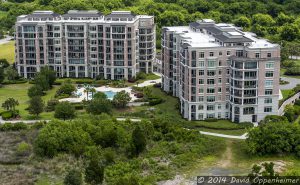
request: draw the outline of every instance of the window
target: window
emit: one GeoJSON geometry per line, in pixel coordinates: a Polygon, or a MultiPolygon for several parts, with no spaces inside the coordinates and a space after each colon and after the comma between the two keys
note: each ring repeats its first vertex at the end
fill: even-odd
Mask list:
{"type": "Polygon", "coordinates": [[[267,53],[267,57],[270,58],[271,58],[272,54],[271,56],[271,53],[267,53]]]}
{"type": "Polygon", "coordinates": [[[207,114],[207,118],[215,118],[215,114],[213,113],[209,114],[207,114]]]}
{"type": "Polygon", "coordinates": [[[208,60],[207,63],[207,67],[215,67],[216,65],[216,61],[210,60],[208,60]]]}
{"type": "Polygon", "coordinates": [[[230,54],[230,51],[227,51],[227,56],[231,55],[230,54]]]}
{"type": "Polygon", "coordinates": [[[268,62],[267,61],[266,66],[267,69],[274,68],[274,62],[268,62]]]}
{"type": "Polygon", "coordinates": [[[265,95],[272,95],[273,94],[273,90],[271,89],[265,89],[265,95]]]}
{"type": "Polygon", "coordinates": [[[199,55],[200,58],[204,58],[205,54],[204,56],[204,52],[200,52],[199,55]]]}
{"type": "Polygon", "coordinates": [[[215,89],[213,88],[208,88],[207,91],[207,93],[215,93],[215,89]]]}
{"type": "Polygon", "coordinates": [[[209,52],[209,56],[212,57],[214,56],[214,52],[209,52]]]}
{"type": "Polygon", "coordinates": [[[246,115],[250,114],[254,114],[254,107],[245,107],[243,110],[243,114],[246,115]]]}
{"type": "Polygon", "coordinates": [[[266,107],[264,107],[264,112],[272,112],[272,107],[270,106],[266,107]]]}
{"type": "Polygon", "coordinates": [[[207,72],[207,76],[215,76],[216,72],[215,70],[208,70],[207,72]]]}
{"type": "Polygon", "coordinates": [[[199,96],[199,102],[203,102],[204,100],[204,96],[199,96]]]}
{"type": "Polygon", "coordinates": [[[218,117],[220,120],[221,116],[221,112],[218,112],[218,117]]]}
{"type": "Polygon", "coordinates": [[[204,106],[203,105],[199,105],[198,108],[198,110],[203,110],[204,106]]]}
{"type": "Polygon", "coordinates": [[[268,71],[265,73],[265,77],[273,77],[273,71],[268,71]]]}
{"type": "Polygon", "coordinates": [[[268,87],[273,86],[273,80],[266,80],[265,82],[265,86],[268,87]]]}
{"type": "Polygon", "coordinates": [[[215,102],[215,96],[207,96],[207,102],[215,102]]]}
{"type": "Polygon", "coordinates": [[[222,55],[222,51],[220,51],[219,53],[220,57],[222,55]]]}
{"type": "Polygon", "coordinates": [[[218,80],[219,85],[221,82],[222,84],[222,79],[220,77],[218,80]]]}
{"type": "Polygon", "coordinates": [[[245,62],[245,69],[256,69],[257,67],[257,62],[245,62]]]}
{"type": "Polygon", "coordinates": [[[215,109],[214,105],[207,105],[207,110],[210,111],[215,109]]]}
{"type": "Polygon", "coordinates": [[[204,79],[199,79],[199,84],[204,84],[204,79]]]}
{"type": "Polygon", "coordinates": [[[222,66],[222,62],[223,61],[219,60],[219,64],[217,65],[222,66]]]}
{"type": "Polygon", "coordinates": [[[219,75],[223,74],[222,73],[222,70],[219,70],[219,75]]]}
{"type": "Polygon", "coordinates": [[[199,70],[199,76],[203,76],[204,74],[204,70],[199,70]]]}
{"type": "Polygon", "coordinates": [[[272,103],[272,98],[265,98],[264,101],[265,105],[266,104],[272,103]]]}
{"type": "Polygon", "coordinates": [[[199,120],[203,120],[204,118],[203,114],[201,113],[202,114],[198,114],[198,118],[199,120]]]}
{"type": "Polygon", "coordinates": [[[260,53],[255,53],[255,58],[260,58],[260,53]]]}
{"type": "Polygon", "coordinates": [[[221,104],[218,104],[218,109],[220,110],[222,108],[221,104]]]}
{"type": "Polygon", "coordinates": [[[199,91],[199,93],[204,93],[204,89],[202,88],[200,88],[199,91]]]}
{"type": "Polygon", "coordinates": [[[222,88],[220,86],[218,89],[219,94],[220,93],[222,92],[222,88]]]}
{"type": "Polygon", "coordinates": [[[204,61],[199,61],[199,67],[205,67],[204,61]]]}
{"type": "Polygon", "coordinates": [[[215,84],[215,80],[213,79],[207,79],[207,84],[211,85],[215,84]]]}

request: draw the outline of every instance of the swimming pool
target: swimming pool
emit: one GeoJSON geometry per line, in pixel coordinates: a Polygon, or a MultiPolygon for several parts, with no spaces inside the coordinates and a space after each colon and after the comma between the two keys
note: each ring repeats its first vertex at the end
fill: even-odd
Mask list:
{"type": "Polygon", "coordinates": [[[105,93],[107,97],[107,98],[112,100],[113,98],[116,94],[116,92],[110,91],[105,91],[102,93],[105,93]]]}

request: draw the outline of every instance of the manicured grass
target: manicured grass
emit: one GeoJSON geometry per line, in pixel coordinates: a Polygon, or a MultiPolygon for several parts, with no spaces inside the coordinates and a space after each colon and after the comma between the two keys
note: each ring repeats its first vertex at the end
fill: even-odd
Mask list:
{"type": "Polygon", "coordinates": [[[7,61],[11,64],[13,64],[15,60],[15,48],[14,43],[16,42],[12,41],[8,42],[10,43],[1,44],[0,47],[0,59],[5,58],[3,59],[7,59],[7,61]]]}
{"type": "Polygon", "coordinates": [[[287,98],[295,93],[293,89],[290,89],[286,90],[281,90],[282,94],[284,100],[287,99],[287,98]]]}
{"type": "MultiPolygon", "coordinates": [[[[35,116],[30,115],[26,108],[28,108],[29,97],[27,95],[27,90],[33,85],[28,83],[23,83],[25,84],[21,84],[5,85],[4,87],[0,88],[0,104],[2,104],[7,98],[12,97],[19,101],[19,106],[16,107],[17,110],[19,110],[21,117],[26,120],[31,119],[36,119],[35,116]]],[[[46,104],[48,100],[49,100],[54,97],[55,93],[59,86],[54,86],[51,90],[47,91],[45,96],[42,97],[45,103],[46,104]]],[[[43,112],[39,117],[38,119],[49,119],[53,118],[53,112],[43,112]]],[[[3,108],[1,106],[0,111],[3,111],[3,108]]]]}

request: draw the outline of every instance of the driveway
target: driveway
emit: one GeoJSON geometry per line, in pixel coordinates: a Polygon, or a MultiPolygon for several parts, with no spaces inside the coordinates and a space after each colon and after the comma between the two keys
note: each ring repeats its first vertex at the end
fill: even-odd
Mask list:
{"type": "Polygon", "coordinates": [[[285,85],[280,85],[280,89],[282,90],[293,89],[295,87],[296,87],[297,84],[300,84],[300,79],[288,77],[280,77],[282,80],[287,81],[290,83],[285,85]]]}

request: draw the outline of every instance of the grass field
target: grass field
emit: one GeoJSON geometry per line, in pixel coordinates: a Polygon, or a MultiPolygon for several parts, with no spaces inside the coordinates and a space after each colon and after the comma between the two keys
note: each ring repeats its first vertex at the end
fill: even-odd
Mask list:
{"type": "Polygon", "coordinates": [[[284,100],[288,98],[289,96],[294,94],[294,90],[292,89],[288,89],[286,90],[281,90],[283,97],[284,100]]]}
{"type": "MultiPolygon", "coordinates": [[[[16,107],[17,111],[18,109],[22,118],[27,120],[30,119],[35,119],[35,116],[30,115],[26,109],[28,106],[29,97],[27,95],[27,91],[31,86],[31,84],[27,83],[23,83],[25,84],[21,84],[5,85],[4,87],[0,88],[0,106],[7,98],[11,97],[14,98],[19,101],[19,106],[16,107]]],[[[47,91],[45,96],[42,97],[45,103],[46,104],[48,100],[54,97],[55,93],[58,88],[58,86],[54,86],[51,90],[47,91]]],[[[40,115],[39,119],[49,119],[53,118],[53,112],[44,112],[40,115]]],[[[3,111],[3,108],[1,106],[0,111],[3,111]]]]}
{"type": "Polygon", "coordinates": [[[14,63],[15,59],[14,56],[15,58],[15,52],[14,43],[16,42],[12,41],[8,42],[10,43],[2,44],[0,46],[0,59],[4,58],[7,59],[10,64],[14,63]]]}

